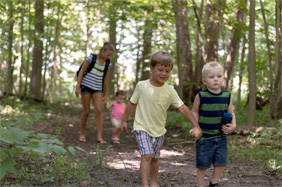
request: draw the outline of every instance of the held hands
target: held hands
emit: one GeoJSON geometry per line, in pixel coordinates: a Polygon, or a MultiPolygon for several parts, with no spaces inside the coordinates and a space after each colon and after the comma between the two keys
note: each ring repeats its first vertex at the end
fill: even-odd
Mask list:
{"type": "Polygon", "coordinates": [[[235,130],[236,126],[232,124],[229,123],[225,125],[222,125],[222,130],[224,134],[230,134],[235,130]]]}
{"type": "Polygon", "coordinates": [[[194,136],[196,141],[202,136],[202,132],[200,128],[195,128],[194,126],[194,128],[190,130],[190,132],[193,138],[194,136]]]}
{"type": "Polygon", "coordinates": [[[125,122],[121,122],[121,127],[120,125],[121,131],[122,132],[127,132],[128,131],[127,127],[127,123],[125,122]]]}

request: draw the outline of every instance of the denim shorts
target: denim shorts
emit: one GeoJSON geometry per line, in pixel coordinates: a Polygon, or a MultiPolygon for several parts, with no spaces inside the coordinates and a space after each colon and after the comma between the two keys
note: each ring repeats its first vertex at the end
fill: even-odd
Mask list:
{"type": "Polygon", "coordinates": [[[148,154],[152,154],[153,156],[153,158],[160,158],[160,150],[163,144],[164,139],[164,135],[159,137],[154,138],[152,137],[144,131],[138,130],[134,130],[136,131],[133,131],[136,137],[137,141],[137,142],[139,146],[141,156],[148,154]]]}
{"type": "Polygon", "coordinates": [[[196,142],[196,168],[201,169],[207,169],[211,167],[211,163],[214,166],[226,166],[227,164],[227,155],[228,151],[227,146],[227,139],[226,135],[221,137],[217,137],[212,139],[204,140],[200,140],[196,142]]]}
{"type": "Polygon", "coordinates": [[[91,95],[97,93],[102,93],[102,90],[93,90],[83,85],[80,86],[81,90],[81,94],[84,95],[89,95],[90,94],[91,95]]]}

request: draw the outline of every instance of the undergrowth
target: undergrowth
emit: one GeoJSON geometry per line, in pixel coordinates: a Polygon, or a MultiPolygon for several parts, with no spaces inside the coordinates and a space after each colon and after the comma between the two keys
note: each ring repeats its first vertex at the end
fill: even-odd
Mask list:
{"type": "Polygon", "coordinates": [[[10,97],[9,99],[1,100],[0,111],[1,115],[0,136],[0,145],[1,149],[0,156],[0,186],[12,186],[16,185],[25,186],[42,186],[44,185],[53,186],[73,184],[78,184],[82,181],[90,181],[91,177],[87,172],[95,167],[95,171],[106,163],[107,154],[107,150],[101,150],[98,146],[91,155],[80,147],[74,146],[65,146],[63,142],[59,140],[57,136],[48,134],[38,133],[34,131],[34,124],[46,120],[55,113],[59,113],[62,111],[68,111],[72,109],[65,105],[47,105],[32,102],[30,101],[21,101],[18,99],[10,97]],[[95,161],[91,164],[86,164],[80,161],[77,153],[80,152],[95,161]]]}

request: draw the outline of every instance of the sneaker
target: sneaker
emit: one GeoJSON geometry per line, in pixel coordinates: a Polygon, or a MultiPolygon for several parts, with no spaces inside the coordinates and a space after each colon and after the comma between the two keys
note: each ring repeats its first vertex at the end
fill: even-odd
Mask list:
{"type": "Polygon", "coordinates": [[[219,183],[213,184],[210,182],[209,185],[209,187],[220,187],[220,184],[219,183]]]}
{"type": "Polygon", "coordinates": [[[121,143],[117,140],[114,140],[113,143],[115,144],[119,144],[121,143]]]}
{"type": "Polygon", "coordinates": [[[118,141],[120,139],[116,136],[112,136],[112,140],[114,141],[118,141]]]}

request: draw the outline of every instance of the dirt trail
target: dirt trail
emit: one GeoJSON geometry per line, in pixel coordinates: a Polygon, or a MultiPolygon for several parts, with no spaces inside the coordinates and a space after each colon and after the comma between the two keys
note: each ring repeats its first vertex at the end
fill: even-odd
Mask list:
{"type": "MultiPolygon", "coordinates": [[[[109,111],[106,111],[106,116],[104,113],[104,138],[108,143],[105,145],[96,143],[96,129],[93,111],[92,110],[87,123],[86,133],[87,143],[82,143],[78,141],[79,133],[79,122],[80,114],[69,114],[65,116],[60,116],[62,119],[57,119],[61,124],[61,133],[64,143],[68,145],[78,146],[84,149],[90,153],[95,151],[98,145],[101,150],[107,150],[107,168],[94,169],[89,172],[93,180],[95,180],[95,186],[122,186],[126,187],[131,186],[140,186],[141,182],[139,176],[139,172],[140,156],[135,138],[129,127],[129,132],[122,134],[120,138],[120,144],[111,144],[112,126],[109,118],[110,116],[109,111]]],[[[166,186],[187,187],[194,186],[196,181],[195,158],[194,143],[193,139],[187,139],[183,134],[169,131],[165,136],[165,141],[161,153],[158,181],[161,186],[166,186]]],[[[223,177],[220,182],[222,186],[235,187],[255,187],[282,186],[282,179],[271,175],[267,175],[263,172],[254,164],[241,163],[241,164],[230,162],[225,171],[223,177]]],[[[84,153],[80,158],[85,160],[88,164],[92,164],[91,154],[86,158],[84,153]]],[[[205,180],[205,184],[207,185],[209,181],[209,176],[211,176],[211,170],[208,170],[205,180]]]]}

